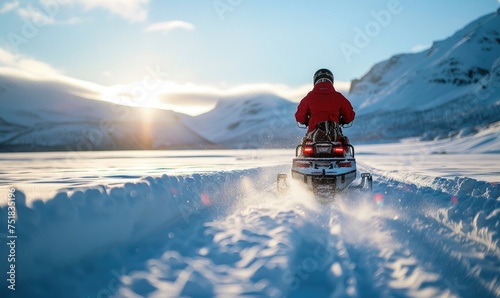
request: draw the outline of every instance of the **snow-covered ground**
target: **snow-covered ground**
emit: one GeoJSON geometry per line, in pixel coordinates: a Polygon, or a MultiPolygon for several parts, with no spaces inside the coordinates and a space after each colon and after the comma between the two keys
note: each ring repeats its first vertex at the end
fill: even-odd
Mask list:
{"type": "MultiPolygon", "coordinates": [[[[90,153],[68,163],[68,158],[57,153],[2,153],[1,196],[6,198],[10,187],[16,187],[16,292],[7,289],[7,273],[1,280],[0,297],[209,297],[214,296],[325,297],[496,297],[500,295],[500,249],[498,245],[500,224],[499,154],[478,149],[454,151],[439,142],[420,144],[409,141],[399,144],[357,146],[359,168],[374,173],[374,192],[369,198],[359,194],[339,195],[337,203],[325,205],[318,204],[310,193],[293,184],[290,192],[281,196],[275,192],[276,173],[289,171],[293,150],[166,151],[148,152],[129,151],[90,153]]],[[[0,272],[7,272],[9,247],[3,243],[0,247],[0,272]]],[[[8,208],[4,205],[0,212],[2,244],[6,239],[8,208]]]]}
{"type": "MultiPolygon", "coordinates": [[[[52,198],[61,190],[68,191],[84,188],[89,188],[99,185],[105,185],[109,187],[122,185],[127,182],[134,182],[145,176],[160,176],[166,173],[177,175],[237,170],[277,165],[288,163],[290,154],[293,154],[294,150],[269,150],[265,151],[247,150],[175,150],[171,151],[106,151],[84,152],[0,153],[0,160],[2,166],[0,173],[0,183],[14,186],[22,190],[26,194],[29,204],[32,199],[46,200],[52,198]]],[[[0,189],[0,198],[7,198],[7,189],[0,189]]]]}
{"type": "Polygon", "coordinates": [[[29,76],[0,67],[0,151],[62,151],[33,153],[0,153],[0,275],[0,297],[238,297],[500,297],[500,88],[499,28],[500,11],[479,18],[446,39],[434,43],[430,49],[417,53],[396,55],[377,64],[361,78],[353,81],[348,96],[358,112],[354,126],[345,131],[355,145],[361,142],[398,143],[356,146],[358,167],[374,174],[374,193],[368,196],[359,193],[339,194],[335,203],[320,206],[309,192],[292,183],[290,192],[281,196],[275,192],[276,174],[289,171],[294,149],[264,150],[260,148],[292,148],[305,133],[295,127],[293,115],[297,104],[269,93],[222,96],[213,110],[196,118],[164,110],[125,106],[122,97],[106,102],[107,88],[69,78],[63,80],[29,76]],[[181,148],[215,149],[234,148],[245,150],[105,151],[101,149],[176,149],[181,148]]]}

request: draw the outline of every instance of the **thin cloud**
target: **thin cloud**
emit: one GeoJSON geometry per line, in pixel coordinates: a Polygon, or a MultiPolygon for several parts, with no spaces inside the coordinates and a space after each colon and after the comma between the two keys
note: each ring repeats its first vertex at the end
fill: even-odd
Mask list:
{"type": "Polygon", "coordinates": [[[174,20],[174,21],[161,22],[152,24],[143,31],[148,32],[157,32],[159,31],[165,34],[175,29],[194,30],[195,26],[192,24],[188,22],[178,20],[174,20]]]}
{"type": "Polygon", "coordinates": [[[66,20],[57,20],[52,17],[47,15],[45,12],[30,5],[26,6],[28,7],[22,8],[18,8],[16,11],[19,16],[24,19],[28,20],[32,22],[37,26],[56,25],[75,25],[81,23],[83,19],[76,17],[72,17],[66,20]]]}
{"type": "Polygon", "coordinates": [[[16,58],[16,56],[10,52],[1,48],[0,49],[0,62],[1,64],[10,65],[15,64],[16,58]]]}
{"type": "Polygon", "coordinates": [[[146,21],[148,14],[148,7],[150,0],[56,0],[39,0],[40,5],[35,5],[36,9],[30,4],[22,6],[18,0],[4,4],[0,9],[0,13],[13,10],[17,10],[18,14],[25,18],[35,19],[34,21],[44,22],[48,24],[73,24],[81,22],[79,18],[72,18],[68,20],[59,22],[55,22],[52,16],[45,15],[45,7],[51,7],[59,4],[58,8],[63,5],[81,5],[85,10],[102,9],[108,11],[132,22],[146,21]]]}
{"type": "Polygon", "coordinates": [[[56,24],[63,25],[74,25],[79,24],[83,22],[83,19],[78,17],[72,17],[66,20],[58,20],[57,19],[56,24]]]}
{"type": "Polygon", "coordinates": [[[415,53],[423,51],[429,49],[429,47],[431,46],[427,45],[420,44],[415,46],[411,49],[411,52],[415,52],[415,53]]]}
{"type": "MultiPolygon", "coordinates": [[[[272,94],[297,103],[313,88],[312,83],[296,86],[291,86],[283,84],[264,83],[256,84],[248,84],[222,88],[213,86],[207,86],[192,84],[178,84],[166,81],[159,83],[159,85],[150,96],[157,98],[159,104],[163,104],[164,108],[174,110],[174,111],[194,116],[207,112],[212,109],[219,100],[230,100],[236,98],[259,96],[268,94],[272,94]]],[[[335,84],[337,90],[343,92],[349,89],[351,83],[338,81],[335,84]]]]}
{"type": "Polygon", "coordinates": [[[30,58],[22,58],[18,60],[17,61],[16,66],[23,70],[33,73],[37,74],[50,75],[57,75],[61,74],[61,72],[45,62],[30,58]]]}
{"type": "Polygon", "coordinates": [[[33,58],[18,54],[14,54],[0,47],[0,64],[20,70],[30,74],[35,74],[39,75],[48,76],[61,75],[62,71],[58,70],[47,63],[42,61],[37,60],[33,58]]]}
{"type": "MultiPolygon", "coordinates": [[[[104,86],[94,83],[80,80],[66,76],[59,70],[45,62],[24,55],[12,53],[0,47],[0,75],[23,77],[33,80],[57,82],[65,86],[71,86],[70,93],[79,94],[87,98],[102,100],[133,106],[139,106],[147,104],[151,107],[156,108],[172,110],[194,116],[211,110],[219,100],[231,100],[235,98],[248,97],[260,95],[271,94],[296,102],[300,101],[312,88],[312,83],[296,86],[291,86],[284,84],[264,83],[229,86],[222,81],[218,86],[212,85],[202,85],[190,83],[184,84],[158,79],[145,85],[143,81],[131,84],[108,86],[104,86]]],[[[342,91],[349,88],[349,82],[335,81],[336,90],[342,91]]],[[[104,70],[102,76],[112,76],[111,72],[104,70]]]]}
{"type": "Polygon", "coordinates": [[[132,22],[138,22],[147,20],[148,12],[147,7],[150,1],[151,0],[105,0],[107,1],[99,0],[65,0],[69,2],[78,3],[82,5],[88,10],[99,8],[107,10],[112,13],[120,16],[132,22]]]}
{"type": "MultiPolygon", "coordinates": [[[[103,100],[102,95],[106,87],[96,84],[72,78],[63,75],[45,76],[47,75],[29,73],[23,70],[12,67],[2,67],[0,64],[0,76],[13,79],[25,81],[43,82],[44,86],[48,86],[52,89],[55,88],[63,93],[75,95],[84,98],[96,100],[103,100]]],[[[23,85],[29,88],[30,85],[23,85]]]]}
{"type": "Polygon", "coordinates": [[[0,14],[2,13],[6,13],[14,10],[19,7],[20,4],[19,1],[15,0],[15,1],[4,3],[0,8],[0,14]]]}
{"type": "Polygon", "coordinates": [[[37,9],[33,8],[30,4],[28,7],[24,8],[18,8],[17,12],[21,18],[26,19],[31,21],[35,24],[39,26],[41,26],[50,25],[55,23],[55,20],[51,17],[37,9]]]}
{"type": "Polygon", "coordinates": [[[335,81],[334,85],[336,90],[342,93],[348,93],[350,89],[351,85],[351,82],[341,81],[335,81]]]}

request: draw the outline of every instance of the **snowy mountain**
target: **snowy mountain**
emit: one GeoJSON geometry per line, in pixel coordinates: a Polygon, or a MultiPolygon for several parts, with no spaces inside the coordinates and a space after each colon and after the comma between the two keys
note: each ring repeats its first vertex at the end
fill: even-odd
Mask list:
{"type": "MultiPolygon", "coordinates": [[[[33,150],[153,149],[188,147],[193,148],[294,148],[306,131],[297,128],[294,118],[297,104],[269,93],[249,94],[234,96],[222,96],[214,109],[207,113],[194,117],[163,110],[153,110],[128,107],[93,99],[104,92],[91,87],[82,89],[81,85],[68,82],[42,80],[2,74],[0,78],[0,151],[33,150]]],[[[354,105],[357,115],[353,127],[344,131],[354,144],[376,142],[391,142],[414,137],[426,140],[444,139],[474,134],[493,127],[498,135],[498,125],[492,125],[500,121],[500,31],[500,11],[477,19],[450,37],[434,43],[431,48],[422,52],[396,55],[375,65],[361,78],[352,81],[350,93],[346,95],[354,105]]]]}
{"type": "Polygon", "coordinates": [[[445,40],[435,42],[430,49],[417,53],[396,55],[385,61],[378,63],[360,79],[352,81],[349,97],[358,113],[353,138],[366,141],[391,140],[413,136],[423,136],[427,139],[441,138],[456,135],[463,130],[473,131],[500,120],[500,46],[500,10],[474,21],[445,40]]]}
{"type": "MultiPolygon", "coordinates": [[[[346,95],[353,104],[357,113],[357,117],[352,128],[344,130],[354,143],[397,141],[404,138],[417,137],[427,140],[461,137],[477,133],[481,131],[495,129],[498,136],[498,125],[491,125],[500,121],[500,42],[500,17],[498,12],[481,17],[445,40],[435,42],[430,49],[418,53],[400,54],[375,65],[360,79],[353,80],[350,92],[346,95]]],[[[230,98],[221,100],[214,110],[190,120],[186,125],[201,129],[203,135],[212,141],[233,148],[278,147],[293,147],[305,132],[297,128],[294,119],[297,104],[286,101],[271,95],[262,94],[240,98],[230,98]]]]}
{"type": "Polygon", "coordinates": [[[25,77],[13,76],[0,76],[0,151],[55,150],[85,151],[115,149],[161,149],[185,147],[194,148],[212,148],[216,146],[182,124],[177,113],[169,111],[129,107],[99,100],[89,99],[97,97],[98,90],[87,89],[83,90],[70,83],[33,80],[25,77]]]}
{"type": "Polygon", "coordinates": [[[268,94],[253,94],[237,98],[228,98],[220,101],[214,109],[204,114],[185,121],[193,130],[198,131],[212,142],[224,145],[231,148],[258,148],[295,147],[305,132],[298,129],[294,118],[294,114],[296,110],[296,104],[274,95],[268,94]]]}

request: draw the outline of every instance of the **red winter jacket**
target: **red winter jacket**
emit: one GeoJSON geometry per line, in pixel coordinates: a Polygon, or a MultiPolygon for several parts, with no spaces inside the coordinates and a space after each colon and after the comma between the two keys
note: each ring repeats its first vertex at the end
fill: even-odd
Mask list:
{"type": "Polygon", "coordinates": [[[323,82],[315,85],[313,90],[305,97],[301,101],[298,106],[295,116],[297,122],[308,125],[308,132],[313,131],[318,123],[330,120],[340,124],[346,124],[352,122],[355,117],[355,113],[351,104],[342,94],[336,91],[333,85],[329,82],[323,82]],[[344,117],[342,123],[340,123],[340,116],[344,117]]]}

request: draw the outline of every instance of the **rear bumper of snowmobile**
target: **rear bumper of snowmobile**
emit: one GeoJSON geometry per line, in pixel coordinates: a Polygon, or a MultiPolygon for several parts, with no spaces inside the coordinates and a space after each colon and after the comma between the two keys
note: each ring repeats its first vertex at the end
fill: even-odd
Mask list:
{"type": "MultiPolygon", "coordinates": [[[[331,198],[337,193],[349,188],[350,189],[354,188],[371,191],[372,187],[372,176],[368,173],[361,173],[362,182],[358,185],[353,187],[351,184],[357,177],[356,161],[354,155],[354,146],[340,142],[315,142],[297,146],[296,151],[296,156],[293,160],[291,175],[293,179],[305,185],[315,193],[318,197],[331,198]]],[[[285,191],[288,187],[287,178],[287,174],[278,174],[277,181],[277,188],[280,193],[285,191]]]]}
{"type": "Polygon", "coordinates": [[[356,163],[354,158],[293,158],[292,174],[292,178],[305,184],[316,192],[330,192],[332,193],[344,190],[347,187],[356,179],[356,163]]]}

